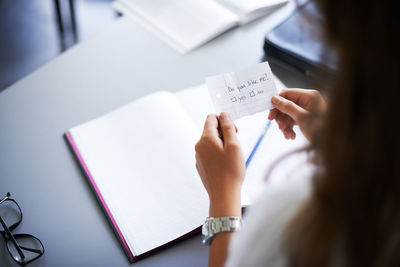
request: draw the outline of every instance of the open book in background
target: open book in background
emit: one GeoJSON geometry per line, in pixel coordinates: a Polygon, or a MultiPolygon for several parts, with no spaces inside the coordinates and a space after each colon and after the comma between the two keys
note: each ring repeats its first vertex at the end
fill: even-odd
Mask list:
{"type": "Polygon", "coordinates": [[[153,1],[143,0],[116,0],[113,4],[118,11],[133,18],[161,39],[182,53],[187,53],[207,42],[231,28],[237,25],[242,25],[269,13],[275,8],[287,2],[289,0],[183,0],[157,0],[153,1]]]}
{"type": "MultiPolygon", "coordinates": [[[[208,197],[195,168],[195,154],[194,147],[201,134],[206,115],[214,110],[206,86],[202,85],[176,93],[158,92],[145,96],[103,116],[73,128],[66,133],[66,137],[88,179],[125,251],[131,261],[151,251],[197,231],[208,214],[208,197]]],[[[305,143],[304,139],[300,134],[295,142],[285,140],[274,123],[248,169],[243,189],[242,205],[249,205],[258,195],[264,181],[265,169],[272,163],[274,158],[305,143]],[[256,158],[261,154],[265,154],[261,161],[256,158]]],[[[239,119],[235,121],[239,131],[238,135],[246,158],[248,156],[267,122],[267,111],[239,119]]]]}

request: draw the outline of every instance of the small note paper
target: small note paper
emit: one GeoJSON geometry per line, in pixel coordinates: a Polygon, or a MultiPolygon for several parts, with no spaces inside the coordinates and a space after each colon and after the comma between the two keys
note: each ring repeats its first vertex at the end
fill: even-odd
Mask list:
{"type": "Polygon", "coordinates": [[[264,62],[237,72],[228,73],[207,77],[206,78],[206,83],[208,87],[211,98],[217,113],[224,112],[228,112],[234,120],[244,116],[249,115],[269,109],[272,109],[273,107],[270,101],[271,97],[277,94],[277,90],[273,78],[268,62],[264,62]]]}

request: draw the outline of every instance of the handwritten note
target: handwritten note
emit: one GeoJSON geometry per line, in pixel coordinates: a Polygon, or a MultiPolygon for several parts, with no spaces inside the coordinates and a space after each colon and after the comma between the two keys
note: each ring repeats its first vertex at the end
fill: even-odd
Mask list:
{"type": "Polygon", "coordinates": [[[268,62],[264,62],[237,72],[228,73],[207,77],[206,78],[206,83],[208,87],[211,98],[217,113],[223,112],[227,112],[231,115],[232,119],[237,119],[244,116],[249,115],[269,109],[274,108],[270,102],[271,97],[277,94],[277,90],[273,78],[268,62]]]}

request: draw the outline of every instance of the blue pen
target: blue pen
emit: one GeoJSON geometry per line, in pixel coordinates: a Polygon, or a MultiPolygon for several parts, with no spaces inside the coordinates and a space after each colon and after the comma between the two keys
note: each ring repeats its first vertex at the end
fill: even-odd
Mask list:
{"type": "Polygon", "coordinates": [[[246,169],[249,166],[250,162],[257,150],[260,144],[264,137],[271,125],[271,122],[273,121],[268,121],[268,122],[266,126],[258,139],[249,156],[246,161],[246,169]]]}

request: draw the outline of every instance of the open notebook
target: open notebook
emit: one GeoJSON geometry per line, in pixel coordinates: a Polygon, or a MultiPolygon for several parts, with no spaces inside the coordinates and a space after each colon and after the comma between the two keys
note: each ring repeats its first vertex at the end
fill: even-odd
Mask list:
{"type": "MultiPolygon", "coordinates": [[[[108,217],[130,260],[134,261],[137,257],[189,234],[197,232],[208,214],[208,197],[195,168],[195,156],[194,146],[200,136],[206,115],[214,110],[206,86],[202,85],[176,93],[158,92],[143,97],[103,116],[70,129],[66,134],[67,139],[108,217]]],[[[259,193],[266,169],[277,156],[304,144],[301,134],[295,142],[285,141],[274,123],[263,142],[267,147],[261,146],[249,167],[243,189],[242,205],[249,205],[259,193]],[[258,159],[258,154],[266,154],[258,159]]],[[[263,112],[234,121],[239,129],[238,135],[247,158],[267,122],[267,112],[263,112]]]]}
{"type": "Polygon", "coordinates": [[[287,0],[183,0],[158,0],[154,1],[144,0],[116,0],[113,4],[116,9],[120,12],[131,17],[161,39],[182,53],[186,53],[196,48],[205,43],[229,29],[237,25],[242,25],[271,12],[274,8],[287,2],[287,0]]]}

